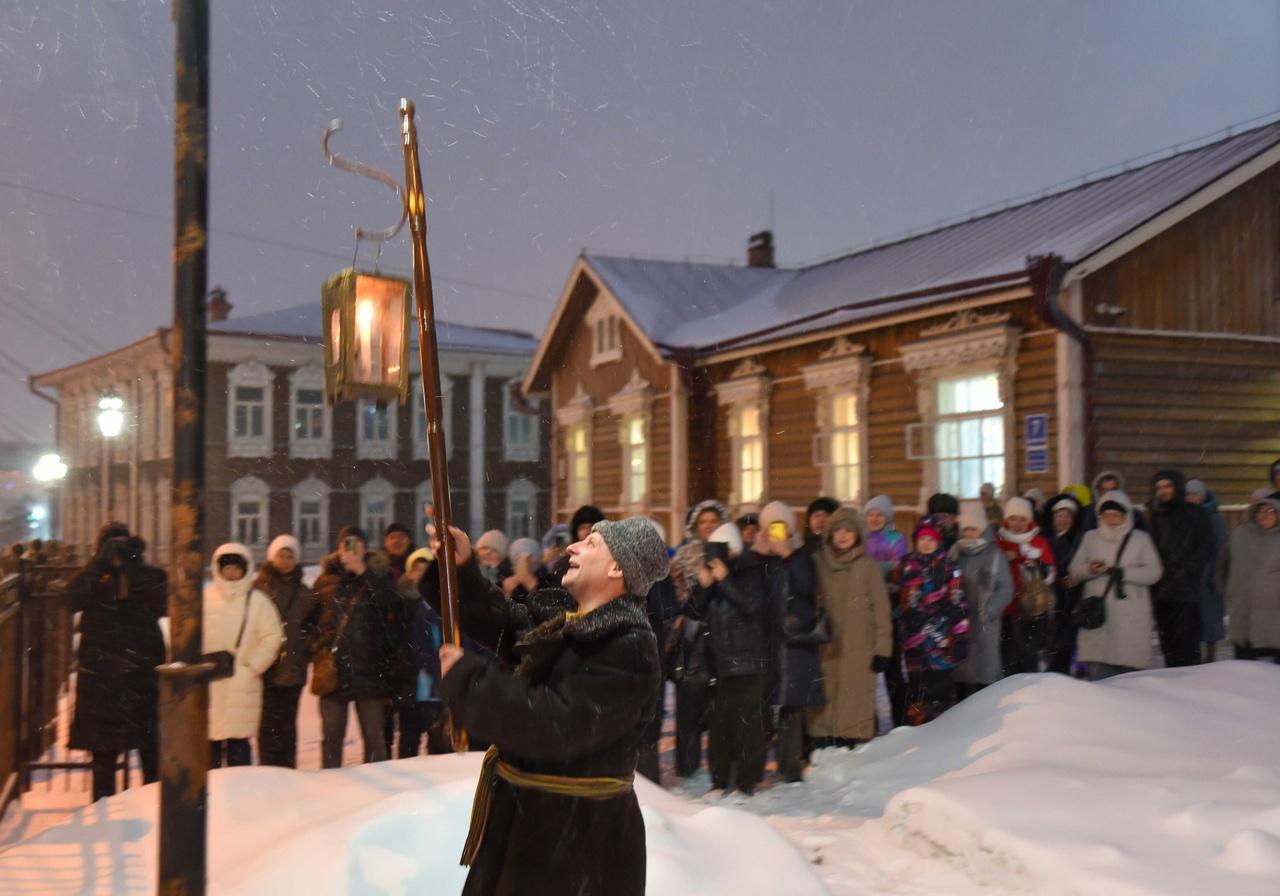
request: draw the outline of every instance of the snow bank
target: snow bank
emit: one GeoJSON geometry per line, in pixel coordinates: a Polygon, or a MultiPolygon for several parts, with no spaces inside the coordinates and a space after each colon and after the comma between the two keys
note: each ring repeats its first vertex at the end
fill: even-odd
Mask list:
{"type": "Polygon", "coordinates": [[[1096,685],[1055,675],[1018,676],[990,687],[924,728],[898,730],[857,751],[821,751],[806,785],[776,789],[758,799],[752,811],[780,816],[774,822],[810,851],[848,864],[856,856],[869,878],[885,871],[870,854],[887,844],[944,865],[984,891],[1056,894],[1274,894],[1280,891],[1280,689],[1280,668],[1265,663],[1226,662],[1193,668],[1139,672],[1096,685]],[[812,826],[785,817],[824,815],[847,831],[845,840],[825,844],[812,826]]]}
{"type": "MultiPolygon", "coordinates": [[[[480,754],[428,757],[322,772],[299,772],[265,767],[214,771],[210,779],[210,893],[243,896],[280,896],[287,893],[399,896],[409,893],[459,893],[466,872],[458,863],[469,819],[480,754]]],[[[652,892],[702,894],[782,893],[800,896],[827,892],[796,850],[764,821],[736,810],[688,803],[641,780],[638,785],[648,836],[649,886],[652,892]]],[[[0,893],[17,894],[152,894],[155,890],[157,786],[133,789],[78,813],[71,821],[0,853],[0,893]]]]}

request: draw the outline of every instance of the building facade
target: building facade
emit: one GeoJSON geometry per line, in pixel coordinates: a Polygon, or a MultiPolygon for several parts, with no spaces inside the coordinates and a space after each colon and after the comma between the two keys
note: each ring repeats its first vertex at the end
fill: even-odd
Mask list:
{"type": "Polygon", "coordinates": [[[1280,125],[1270,125],[1024,204],[807,268],[775,269],[771,233],[754,236],[745,267],[582,254],[578,259],[523,384],[527,394],[546,397],[552,414],[552,507],[561,519],[583,502],[599,503],[609,514],[644,513],[661,520],[677,542],[687,507],[708,496],[722,499],[738,512],[778,498],[800,509],[820,493],[857,503],[887,493],[904,516],[918,513],[935,490],[973,499],[986,481],[1006,496],[1037,488],[1048,494],[1110,468],[1127,475],[1135,501],[1145,501],[1153,470],[1170,465],[1205,480],[1226,504],[1244,504],[1280,449],[1280,125]]]}
{"type": "MultiPolygon", "coordinates": [[[[208,346],[205,503],[205,533],[208,547],[229,540],[245,542],[261,557],[272,537],[287,531],[299,538],[307,563],[325,555],[341,526],[355,522],[377,538],[390,521],[406,523],[421,537],[423,509],[431,494],[425,424],[416,349],[411,351],[412,403],[379,408],[370,402],[326,404],[318,303],[271,313],[211,322],[208,346]]],[[[154,546],[153,557],[167,563],[171,528],[172,392],[168,330],[158,330],[127,347],[35,378],[36,385],[59,393],[59,449],[69,467],[60,498],[63,539],[87,551],[103,519],[122,519],[154,546]],[[97,430],[98,400],[109,389],[123,397],[127,424],[119,437],[105,440],[97,430]]],[[[455,523],[476,533],[495,526],[517,536],[539,535],[549,513],[547,446],[548,422],[535,403],[524,403],[517,388],[537,342],[527,333],[440,324],[438,336],[451,497],[455,523]]]]}

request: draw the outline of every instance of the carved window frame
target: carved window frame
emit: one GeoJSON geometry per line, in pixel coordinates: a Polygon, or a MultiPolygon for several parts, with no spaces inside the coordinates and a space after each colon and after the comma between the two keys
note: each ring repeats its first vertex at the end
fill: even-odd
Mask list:
{"type": "Polygon", "coordinates": [[[843,337],[839,337],[819,357],[818,361],[801,369],[806,390],[814,394],[816,427],[813,439],[813,463],[822,471],[822,493],[832,495],[843,501],[862,501],[869,492],[869,468],[867,454],[867,428],[870,391],[871,359],[864,346],[851,343],[843,337]],[[854,401],[856,423],[852,430],[855,441],[856,493],[848,495],[837,494],[836,465],[833,453],[836,402],[852,395],[854,401]]]}
{"type": "Polygon", "coordinates": [[[728,503],[740,512],[756,511],[764,503],[768,490],[770,462],[769,439],[769,398],[773,381],[766,369],[751,359],[745,359],[731,374],[729,379],[717,385],[714,389],[718,407],[727,408],[727,434],[730,441],[731,479],[728,503]],[[761,446],[761,485],[759,494],[752,496],[744,494],[742,451],[748,438],[759,438],[761,446]],[[742,435],[742,421],[745,414],[751,411],[758,411],[758,435],[749,437],[742,435]]]}

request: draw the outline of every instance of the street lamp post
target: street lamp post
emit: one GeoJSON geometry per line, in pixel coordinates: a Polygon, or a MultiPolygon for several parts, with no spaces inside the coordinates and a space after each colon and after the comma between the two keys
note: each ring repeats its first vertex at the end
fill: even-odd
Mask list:
{"type": "Polygon", "coordinates": [[[111,464],[110,440],[118,436],[122,430],[124,421],[123,401],[113,389],[103,395],[98,402],[99,412],[97,418],[98,427],[102,437],[101,448],[101,471],[100,475],[102,491],[101,514],[101,522],[108,522],[110,517],[110,468],[111,464]]]}

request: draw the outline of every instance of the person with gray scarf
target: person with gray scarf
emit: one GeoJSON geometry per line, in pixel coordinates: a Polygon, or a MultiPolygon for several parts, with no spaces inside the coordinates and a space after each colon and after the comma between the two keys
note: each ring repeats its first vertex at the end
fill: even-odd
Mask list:
{"type": "Polygon", "coordinates": [[[960,568],[963,580],[963,592],[968,598],[970,624],[968,657],[953,673],[958,701],[999,680],[1002,676],[1001,643],[1003,611],[1013,598],[1014,587],[1009,564],[991,536],[984,508],[976,502],[966,502],[962,505],[959,522],[960,537],[950,554],[960,568]]]}

